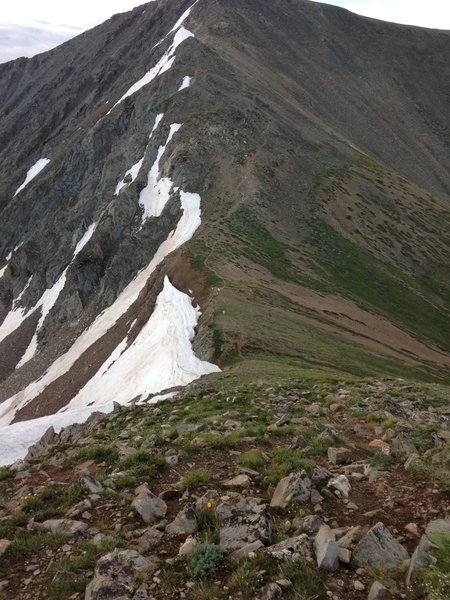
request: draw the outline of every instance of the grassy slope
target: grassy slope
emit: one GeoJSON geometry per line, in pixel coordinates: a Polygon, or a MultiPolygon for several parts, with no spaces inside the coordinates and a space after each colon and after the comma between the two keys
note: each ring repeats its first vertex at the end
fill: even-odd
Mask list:
{"type": "MultiPolygon", "coordinates": [[[[450,221],[450,210],[443,203],[383,166],[365,158],[358,158],[353,162],[335,167],[319,167],[311,185],[309,213],[306,230],[296,238],[280,236],[284,224],[278,223],[276,236],[271,232],[258,211],[247,204],[223,213],[215,225],[216,235],[212,239],[206,227],[188,248],[194,266],[206,273],[210,286],[222,286],[215,305],[214,333],[216,357],[223,364],[235,364],[255,357],[275,363],[287,360],[301,368],[316,367],[364,376],[381,375],[405,376],[421,380],[448,381],[448,371],[424,359],[420,365],[407,364],[402,360],[364,346],[364,340],[353,341],[322,327],[326,323],[322,314],[302,305],[301,297],[296,301],[283,295],[276,281],[297,284],[319,292],[335,294],[352,301],[370,313],[382,316],[423,343],[446,352],[450,351],[449,320],[450,316],[448,275],[449,253],[448,225],[450,221]],[[270,274],[270,281],[263,277],[252,287],[243,279],[229,275],[229,263],[244,275],[251,264],[270,274]]],[[[305,225],[304,214],[299,217],[305,225]]]]}

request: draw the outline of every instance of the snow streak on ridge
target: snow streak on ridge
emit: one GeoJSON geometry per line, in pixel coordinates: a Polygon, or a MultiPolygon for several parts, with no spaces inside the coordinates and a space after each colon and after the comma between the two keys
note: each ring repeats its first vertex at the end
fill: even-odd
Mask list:
{"type": "Polygon", "coordinates": [[[23,183],[19,187],[16,191],[13,197],[17,196],[17,194],[27,186],[31,181],[33,179],[41,172],[50,161],[50,159],[46,158],[40,158],[28,171],[26,177],[23,183]]]}
{"type": "Polygon", "coordinates": [[[31,277],[19,296],[15,301],[11,310],[7,315],[0,326],[0,342],[17,329],[26,318],[31,315],[41,307],[42,312],[34,336],[30,343],[28,348],[17,366],[20,367],[34,355],[37,347],[37,335],[43,324],[46,317],[55,304],[65,284],[67,272],[70,265],[88,242],[95,230],[96,226],[95,223],[90,226],[77,244],[71,261],[58,279],[51,288],[46,290],[34,307],[28,309],[19,306],[21,300],[26,290],[30,284],[31,277]]]}
{"type": "MultiPolygon", "coordinates": [[[[0,424],[7,425],[13,421],[16,412],[28,404],[31,400],[39,395],[50,384],[68,371],[79,357],[94,343],[112,328],[117,321],[137,299],[149,277],[166,256],[178,248],[191,238],[201,223],[200,196],[180,190],[180,199],[183,212],[175,228],[161,245],[147,267],[137,274],[121,293],[113,304],[102,312],[88,328],[77,339],[67,352],[56,359],[40,379],[31,383],[24,389],[0,405],[0,424]]],[[[200,372],[196,375],[191,373],[191,381],[205,372],[200,372]]],[[[213,370],[218,370],[217,366],[206,363],[213,370]]],[[[92,411],[96,408],[91,398],[92,411]]]]}
{"type": "Polygon", "coordinates": [[[134,94],[152,81],[158,76],[170,69],[175,59],[175,53],[178,46],[183,42],[190,37],[195,37],[193,33],[182,26],[184,22],[190,14],[192,9],[199,0],[196,0],[181,16],[165,37],[153,47],[153,49],[160,45],[170,34],[176,31],[173,42],[154,67],[153,67],[139,80],[128,89],[125,93],[114,105],[108,112],[108,115],[119,104],[128,97],[134,94]]]}
{"type": "MultiPolygon", "coordinates": [[[[115,195],[118,195],[123,188],[134,182],[138,175],[142,166],[148,147],[147,144],[143,157],[129,169],[126,172],[122,180],[116,185],[115,195]],[[131,181],[127,182],[125,180],[127,176],[131,176],[131,181]]],[[[153,134],[156,130],[164,115],[163,113],[157,115],[155,119],[155,123],[149,136],[149,140],[152,138],[153,134]]]]}
{"type": "Polygon", "coordinates": [[[159,147],[157,157],[149,172],[148,177],[147,186],[141,191],[139,199],[139,205],[143,208],[142,225],[149,217],[159,217],[168,201],[173,184],[169,178],[165,177],[158,179],[159,175],[159,167],[160,161],[167,147],[174,135],[180,128],[181,124],[172,124],[167,138],[165,144],[159,147]]]}

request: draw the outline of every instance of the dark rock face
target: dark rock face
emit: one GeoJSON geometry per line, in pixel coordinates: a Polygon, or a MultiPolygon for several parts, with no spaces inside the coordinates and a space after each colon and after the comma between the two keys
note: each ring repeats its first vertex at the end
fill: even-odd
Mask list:
{"type": "MultiPolygon", "coordinates": [[[[139,195],[172,123],[184,126],[167,148],[160,165],[161,175],[170,177],[176,187],[201,194],[203,230],[214,239],[216,219],[250,210],[263,223],[276,223],[289,239],[303,243],[316,209],[310,195],[318,165],[327,162],[344,164],[357,154],[372,157],[450,203],[447,167],[450,158],[448,142],[449,34],[393,25],[360,18],[346,11],[301,0],[276,0],[272,3],[201,0],[192,10],[187,26],[196,34],[178,47],[172,68],[114,107],[123,94],[158,62],[173,40],[168,33],[191,1],[161,0],[120,15],[49,52],[27,60],[21,59],[0,65],[0,265],[7,267],[0,281],[0,320],[19,302],[19,307],[32,308],[66,271],[64,287],[38,333],[38,354],[20,370],[14,370],[32,337],[39,315],[34,313],[0,345],[0,402],[39,377],[150,261],[183,215],[178,192],[173,193],[160,218],[147,220],[142,228],[139,195]],[[31,166],[45,156],[51,161],[19,194],[14,195],[31,166]],[[88,244],[74,257],[76,245],[94,222],[97,226],[88,244]],[[125,172],[144,156],[142,168],[133,182],[125,172]],[[190,90],[177,92],[185,75],[194,77],[190,90]],[[165,118],[149,140],[158,113],[165,118]],[[116,196],[116,184],[125,177],[126,187],[116,196]]],[[[28,412],[18,414],[18,420],[53,412],[53,398],[59,397],[63,406],[85,382],[72,374],[28,412]]],[[[145,324],[168,265],[163,264],[143,293],[139,305],[126,319],[145,324]]],[[[198,347],[210,357],[213,339],[201,324],[198,347]]],[[[91,356],[78,368],[88,373],[99,366],[91,356]]],[[[102,342],[114,346],[119,338],[102,342]]],[[[400,257],[402,266],[411,259],[400,257]]]]}

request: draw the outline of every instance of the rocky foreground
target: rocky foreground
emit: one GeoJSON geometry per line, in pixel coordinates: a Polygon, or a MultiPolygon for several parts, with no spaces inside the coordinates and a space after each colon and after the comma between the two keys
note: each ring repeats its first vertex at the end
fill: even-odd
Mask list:
{"type": "Polygon", "coordinates": [[[0,599],[170,599],[266,599],[339,600],[358,599],[381,600],[392,598],[442,600],[450,597],[450,405],[446,386],[411,384],[401,381],[287,381],[281,384],[225,385],[194,384],[189,390],[159,404],[120,408],[110,415],[94,414],[86,425],[75,425],[56,434],[51,428],[23,462],[0,470],[0,599]]]}

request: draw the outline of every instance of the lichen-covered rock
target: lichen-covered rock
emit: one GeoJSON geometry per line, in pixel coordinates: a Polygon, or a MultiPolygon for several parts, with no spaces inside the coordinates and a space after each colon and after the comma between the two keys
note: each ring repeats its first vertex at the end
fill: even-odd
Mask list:
{"type": "Polygon", "coordinates": [[[87,587],[85,594],[85,600],[125,600],[132,597],[139,585],[136,581],[136,577],[139,573],[149,571],[154,559],[145,557],[133,550],[116,550],[101,557],[98,562],[93,579],[87,587]]]}
{"type": "Polygon", "coordinates": [[[312,546],[311,542],[306,534],[302,534],[285,540],[277,544],[267,547],[264,552],[273,557],[280,560],[311,560],[312,556],[312,546]]]}
{"type": "Polygon", "coordinates": [[[246,498],[234,505],[224,503],[218,506],[217,511],[221,520],[220,537],[220,544],[223,549],[229,552],[236,550],[259,540],[266,546],[270,539],[272,528],[272,523],[265,504],[258,498],[246,498]]]}

